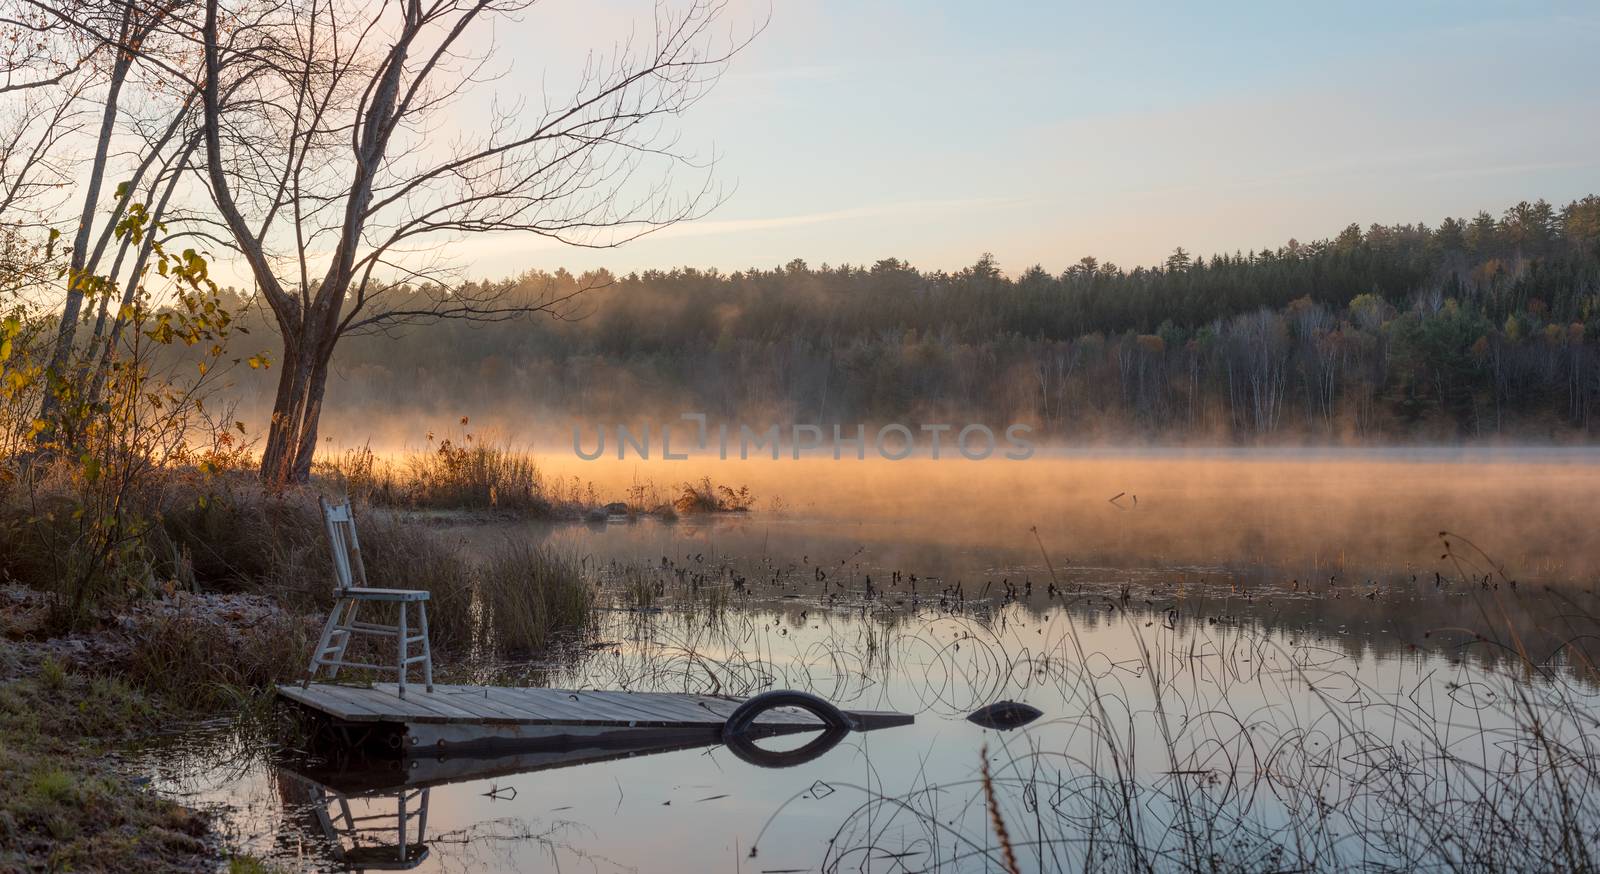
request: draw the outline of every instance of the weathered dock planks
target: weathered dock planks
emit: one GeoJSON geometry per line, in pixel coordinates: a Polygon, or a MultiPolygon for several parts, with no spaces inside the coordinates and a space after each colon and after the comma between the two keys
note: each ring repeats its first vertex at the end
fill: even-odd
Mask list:
{"type": "MultiPolygon", "coordinates": [[[[743,701],[739,699],[684,694],[439,685],[431,693],[408,683],[405,699],[398,696],[394,683],[380,683],[367,687],[317,683],[303,689],[298,685],[279,686],[279,695],[343,724],[404,728],[399,745],[406,754],[485,746],[524,746],[626,739],[635,742],[716,740],[724,722],[743,701]]],[[[757,734],[768,735],[822,729],[821,721],[806,712],[784,708],[763,713],[752,726],[757,734]]],[[[910,724],[914,718],[907,714],[881,711],[851,711],[861,731],[910,724]]]]}

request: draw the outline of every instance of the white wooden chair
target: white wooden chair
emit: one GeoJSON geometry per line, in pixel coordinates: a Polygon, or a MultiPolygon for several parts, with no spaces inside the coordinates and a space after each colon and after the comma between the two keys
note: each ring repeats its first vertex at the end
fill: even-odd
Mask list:
{"type": "Polygon", "coordinates": [[[329,679],[335,679],[341,666],[396,672],[399,697],[404,698],[408,671],[413,664],[420,664],[426,691],[434,691],[426,604],[430,596],[428,591],[368,587],[349,498],[336,506],[319,497],[331,546],[335,573],[335,604],[325,624],[302,685],[307,688],[321,667],[327,667],[329,679]],[[357,634],[396,638],[397,642],[397,661],[392,664],[372,664],[344,661],[350,639],[357,634]],[[359,620],[357,616],[360,605],[367,602],[395,603],[398,613],[397,625],[388,625],[359,620]],[[416,608],[419,633],[413,634],[408,625],[408,611],[413,604],[416,608]],[[421,643],[420,654],[411,655],[411,646],[421,643]]]}

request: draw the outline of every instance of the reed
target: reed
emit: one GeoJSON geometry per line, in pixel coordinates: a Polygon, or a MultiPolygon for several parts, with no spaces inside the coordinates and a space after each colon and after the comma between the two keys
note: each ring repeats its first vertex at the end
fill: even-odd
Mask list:
{"type": "Polygon", "coordinates": [[[307,655],[318,633],[313,619],[279,613],[244,627],[191,616],[162,617],[141,625],[122,673],[128,682],[185,711],[198,713],[226,707],[232,713],[241,705],[250,710],[268,701],[274,685],[298,679],[306,669],[307,655]]]}
{"type": "Polygon", "coordinates": [[[573,513],[572,501],[556,496],[557,489],[544,481],[533,455],[504,446],[491,445],[468,434],[459,441],[444,439],[428,451],[383,459],[364,446],[329,455],[318,461],[314,473],[321,479],[337,484],[349,495],[375,506],[440,511],[492,511],[535,517],[573,513]]]}
{"type": "Polygon", "coordinates": [[[405,478],[399,488],[409,506],[434,509],[504,510],[533,515],[549,515],[553,508],[535,461],[529,454],[471,441],[470,435],[463,444],[443,439],[434,451],[410,456],[404,462],[405,478]]]}
{"type": "Polygon", "coordinates": [[[753,508],[756,498],[747,486],[741,486],[736,489],[725,485],[714,484],[709,477],[704,477],[698,481],[681,483],[679,493],[671,505],[678,513],[691,514],[730,512],[746,512],[753,508]]]}
{"type": "Polygon", "coordinates": [[[1022,874],[996,795],[988,763],[988,748],[985,744],[980,750],[980,772],[986,805],[995,837],[1000,846],[1005,870],[1008,874],[1022,874]]]}
{"type": "MultiPolygon", "coordinates": [[[[769,688],[808,689],[837,702],[883,704],[884,688],[894,688],[893,704],[917,702],[931,715],[950,717],[1019,694],[1046,707],[1052,730],[998,734],[972,777],[887,789],[880,778],[856,787],[829,780],[832,789],[857,793],[860,801],[837,810],[839,827],[812,868],[823,871],[859,870],[866,860],[915,858],[915,871],[1370,871],[1596,871],[1593,836],[1600,820],[1600,688],[1584,641],[1600,630],[1594,599],[1522,586],[1458,535],[1447,535],[1446,557],[1462,561],[1460,577],[1445,584],[1481,605],[1482,621],[1445,668],[1392,653],[1399,676],[1373,671],[1341,642],[1255,624],[1178,620],[1171,605],[1084,587],[1048,606],[1052,624],[1017,641],[1014,620],[1037,624],[1027,605],[977,601],[876,612],[852,622],[810,600],[777,601],[702,623],[693,609],[699,563],[617,566],[604,579],[625,603],[631,591],[649,591],[656,611],[617,613],[599,636],[631,641],[562,680],[573,685],[745,695],[769,688]],[[1571,637],[1569,647],[1537,647],[1512,621],[1536,599],[1547,599],[1571,637]],[[783,633],[801,626],[811,632],[800,640],[783,633]]],[[[1068,588],[1044,552],[1045,570],[1057,591],[1068,588]]],[[[783,598],[788,584],[771,576],[772,595],[783,598]]],[[[788,802],[771,814],[781,826],[788,802]]]]}
{"type": "Polygon", "coordinates": [[[451,611],[438,626],[443,632],[443,640],[459,644],[467,642],[474,653],[497,657],[545,650],[565,638],[579,637],[592,628],[593,596],[576,559],[551,548],[525,543],[507,543],[491,554],[473,573],[471,609],[467,612],[451,611]]]}

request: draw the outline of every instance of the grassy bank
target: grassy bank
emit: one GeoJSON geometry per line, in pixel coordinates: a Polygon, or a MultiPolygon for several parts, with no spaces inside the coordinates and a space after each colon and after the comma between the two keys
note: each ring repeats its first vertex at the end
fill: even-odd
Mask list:
{"type": "MultiPolygon", "coordinates": [[[[265,493],[248,475],[173,468],[145,481],[125,498],[117,518],[97,520],[85,511],[84,484],[63,473],[0,484],[0,782],[17,789],[0,802],[0,870],[215,870],[225,849],[208,837],[206,816],[154,796],[117,764],[113,752],[143,735],[187,721],[266,711],[274,684],[298,678],[332,600],[331,559],[314,488],[265,493]]],[[[575,558],[534,546],[508,545],[484,554],[469,554],[427,523],[360,501],[356,509],[365,565],[372,585],[428,590],[438,675],[447,677],[510,657],[526,659],[590,629],[592,592],[575,558]]],[[[353,658],[370,660],[357,643],[353,658]]]]}
{"type": "Polygon", "coordinates": [[[211,596],[185,594],[122,604],[68,630],[53,625],[52,595],[11,584],[0,587],[0,785],[12,788],[0,796],[0,871],[214,871],[225,862],[230,869],[268,871],[247,858],[234,859],[210,827],[210,816],[152,793],[147,776],[132,769],[118,754],[129,745],[186,723],[264,705],[268,683],[294,673],[313,620],[286,612],[266,597],[241,595],[211,596]]]}
{"type": "MultiPolygon", "coordinates": [[[[523,543],[470,553],[426,520],[429,512],[556,519],[742,511],[754,501],[749,492],[703,482],[667,489],[648,484],[606,503],[591,485],[545,482],[531,456],[464,438],[409,457],[382,459],[362,450],[321,463],[310,485],[269,492],[256,481],[248,454],[220,438],[211,453],[177,449],[160,454],[109,433],[91,435],[82,454],[0,453],[0,647],[4,647],[0,725],[0,781],[19,788],[0,808],[0,871],[215,868],[222,848],[207,838],[205,817],[152,796],[107,754],[156,729],[201,719],[266,712],[275,684],[299,678],[333,598],[333,571],[318,496],[354,499],[366,576],[373,586],[427,590],[437,678],[484,676],[505,662],[531,660],[593,632],[595,584],[578,557],[523,543]]],[[[385,662],[373,639],[357,639],[348,655],[355,661],[385,662]]],[[[388,679],[350,670],[340,681],[388,679]]]]}
{"type": "Polygon", "coordinates": [[[59,660],[9,643],[0,646],[0,779],[8,789],[0,795],[0,870],[214,871],[219,850],[208,838],[208,817],[147,791],[136,777],[119,768],[111,754],[121,744],[160,725],[168,714],[158,700],[112,675],[90,675],[68,668],[59,660]]]}
{"type": "MultiPolygon", "coordinates": [[[[190,596],[254,596],[291,615],[324,615],[332,605],[333,567],[318,501],[319,492],[341,493],[336,484],[269,493],[246,475],[210,475],[179,471],[162,479],[119,524],[115,548],[91,555],[86,548],[107,538],[92,536],[82,504],[69,493],[40,488],[36,493],[0,504],[0,579],[40,593],[44,614],[30,617],[29,633],[37,638],[92,626],[119,612],[190,596]]],[[[370,585],[429,590],[434,641],[439,649],[539,649],[552,634],[581,628],[588,601],[576,561],[538,548],[507,545],[483,554],[470,553],[422,520],[357,499],[356,512],[363,559],[370,585]],[[540,630],[507,624],[528,591],[563,607],[535,612],[550,619],[540,630]]],[[[204,628],[192,628],[170,610],[159,617],[172,623],[161,636],[173,640],[169,661],[207,648],[204,628]]],[[[214,679],[233,685],[261,685],[275,661],[214,679]]],[[[304,651],[292,630],[279,629],[286,645],[304,651]]]]}

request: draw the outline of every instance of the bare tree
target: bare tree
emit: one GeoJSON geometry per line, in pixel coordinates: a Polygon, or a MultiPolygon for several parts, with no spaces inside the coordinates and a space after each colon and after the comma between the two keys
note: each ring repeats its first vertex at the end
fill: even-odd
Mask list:
{"type": "Polygon", "coordinates": [[[1236,426],[1242,426],[1260,438],[1276,431],[1281,418],[1288,373],[1289,347],[1287,329],[1281,316],[1269,310],[1236,316],[1228,325],[1230,348],[1226,360],[1231,399],[1234,405],[1236,426]]]}
{"type": "Polygon", "coordinates": [[[0,6],[0,94],[50,88],[64,82],[88,61],[92,53],[65,51],[67,29],[61,20],[48,9],[34,2],[9,0],[0,6]]]}
{"type": "Polygon", "coordinates": [[[0,292],[0,307],[9,308],[13,301],[40,295],[51,282],[50,259],[42,255],[48,240],[41,240],[50,226],[49,216],[62,200],[59,194],[70,182],[70,164],[59,159],[60,144],[75,135],[80,122],[72,93],[56,94],[46,91],[11,97],[0,110],[0,292]]]}
{"type": "Polygon", "coordinates": [[[199,53],[173,29],[183,0],[11,0],[0,8],[0,29],[26,43],[25,60],[37,72],[27,78],[7,68],[14,60],[0,58],[0,71],[12,92],[22,92],[22,120],[0,147],[0,162],[8,171],[0,188],[0,224],[14,231],[32,224],[67,231],[62,305],[49,369],[52,385],[43,395],[40,417],[47,427],[40,444],[54,440],[64,400],[90,398],[102,383],[110,349],[100,352],[102,340],[121,335],[124,311],[140,281],[154,235],[128,234],[129,209],[141,209],[141,223],[152,228],[160,223],[170,196],[148,204],[134,198],[153,176],[165,183],[173,180],[172,167],[186,164],[195,142],[186,130],[196,123],[197,71],[182,73],[186,48],[194,67],[199,53]],[[84,351],[78,332],[86,301],[99,301],[92,341],[84,351]],[[70,190],[75,218],[54,215],[66,202],[40,206],[41,192],[70,190]],[[88,137],[87,155],[77,160],[71,154],[80,134],[88,137]],[[139,80],[141,66],[153,74],[139,80]],[[74,365],[75,354],[88,352],[74,365]]]}
{"type": "Polygon", "coordinates": [[[704,96],[735,53],[754,37],[726,38],[714,28],[724,12],[723,0],[693,0],[677,11],[659,5],[648,45],[625,42],[610,56],[591,55],[573,93],[531,112],[520,102],[496,106],[481,133],[458,132],[445,143],[446,110],[495,79],[488,66],[492,53],[479,45],[493,22],[527,11],[531,0],[407,0],[378,4],[323,0],[288,0],[278,5],[225,11],[218,0],[208,0],[201,32],[205,61],[203,92],[206,176],[221,220],[217,238],[242,256],[282,335],[281,370],[260,473],[271,484],[309,477],[330,359],[341,336],[445,319],[497,320],[540,311],[560,316],[576,294],[515,296],[509,285],[461,284],[445,245],[470,235],[519,231],[584,246],[613,246],[704,212],[715,200],[708,165],[680,151],[666,124],[704,96]],[[685,189],[675,183],[674,171],[690,171],[697,180],[685,189]]]}
{"type": "Polygon", "coordinates": [[[49,280],[40,238],[51,225],[50,216],[61,204],[71,180],[71,165],[62,156],[64,145],[82,128],[82,104],[77,100],[86,79],[67,80],[83,63],[82,57],[70,60],[64,28],[57,20],[25,2],[0,0],[0,278],[0,288],[8,297],[0,302],[8,308],[14,303],[8,299],[38,293],[49,280]]]}

